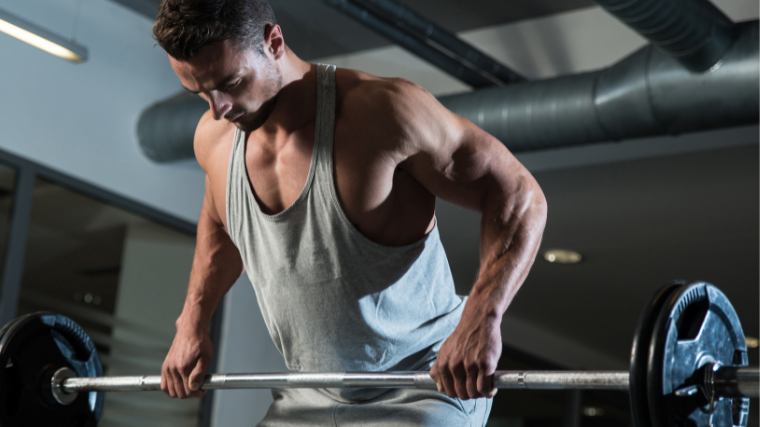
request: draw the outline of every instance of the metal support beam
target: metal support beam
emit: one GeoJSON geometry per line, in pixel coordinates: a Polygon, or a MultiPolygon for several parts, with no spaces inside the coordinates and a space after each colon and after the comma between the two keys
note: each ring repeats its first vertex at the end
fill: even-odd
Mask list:
{"type": "Polygon", "coordinates": [[[26,167],[20,167],[17,171],[15,191],[13,197],[11,221],[11,229],[7,244],[2,274],[2,291],[0,303],[0,324],[6,324],[15,318],[18,304],[25,256],[36,175],[33,169],[26,167]]]}
{"type": "MultiPolygon", "coordinates": [[[[475,48],[460,40],[454,35],[434,25],[425,25],[419,15],[406,13],[400,17],[416,18],[411,26],[397,16],[393,19],[384,13],[391,9],[385,1],[386,8],[378,8],[374,11],[349,0],[323,0],[328,4],[362,23],[397,44],[474,88],[481,88],[493,86],[503,86],[509,83],[525,80],[523,78],[492,59],[475,48]],[[453,39],[459,40],[456,45],[446,45],[453,39]],[[435,35],[436,40],[431,39],[431,35],[435,35]]],[[[408,8],[403,11],[409,12],[408,8]]]]}
{"type": "Polygon", "coordinates": [[[582,390],[568,390],[564,427],[581,427],[582,398],[582,390]]]}
{"type": "Polygon", "coordinates": [[[488,74],[497,81],[496,85],[502,85],[520,82],[526,79],[480,50],[461,39],[455,34],[448,31],[403,5],[393,0],[352,0],[356,3],[377,13],[403,30],[415,35],[428,44],[448,52],[451,56],[477,70],[482,73],[488,74]]]}

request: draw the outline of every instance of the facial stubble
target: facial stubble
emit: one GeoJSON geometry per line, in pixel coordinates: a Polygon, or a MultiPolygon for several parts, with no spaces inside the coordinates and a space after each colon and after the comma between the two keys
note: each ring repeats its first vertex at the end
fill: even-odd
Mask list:
{"type": "Polygon", "coordinates": [[[282,87],[282,76],[272,64],[268,65],[266,73],[266,84],[262,90],[269,99],[261,104],[257,112],[251,114],[250,118],[247,117],[242,121],[234,125],[245,132],[251,132],[256,130],[264,124],[271,114],[276,104],[279,93],[282,87]]]}

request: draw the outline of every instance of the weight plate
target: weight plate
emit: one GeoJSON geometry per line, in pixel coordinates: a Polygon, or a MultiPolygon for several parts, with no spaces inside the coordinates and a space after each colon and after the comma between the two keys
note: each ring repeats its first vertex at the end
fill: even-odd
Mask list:
{"type": "Polygon", "coordinates": [[[629,393],[632,418],[636,427],[647,427],[651,425],[648,401],[647,372],[649,350],[653,329],[657,319],[669,295],[678,288],[681,284],[671,284],[663,287],[655,293],[645,307],[639,320],[634,336],[631,355],[629,383],[629,393]]]}
{"type": "Polygon", "coordinates": [[[70,405],[61,405],[54,400],[50,388],[50,383],[53,373],[61,367],[68,367],[81,377],[102,376],[102,367],[94,344],[80,326],[66,316],[50,313],[35,313],[20,318],[10,324],[0,339],[0,390],[0,426],[7,427],[57,426],[76,427],[95,427],[100,417],[104,396],[102,392],[80,393],[70,405]]]}
{"type": "Polygon", "coordinates": [[[10,327],[16,322],[21,319],[21,317],[19,318],[13,319],[13,320],[9,322],[0,329],[0,339],[2,339],[2,338],[10,327]]]}
{"type": "MultiPolygon", "coordinates": [[[[726,366],[744,366],[748,363],[746,343],[738,316],[726,296],[715,286],[701,281],[677,287],[667,298],[654,327],[649,349],[647,376],[648,401],[652,427],[689,426],[709,426],[710,400],[702,391],[686,396],[676,396],[674,392],[687,386],[703,384],[705,364],[716,363],[726,366]]],[[[749,403],[748,399],[715,397],[712,424],[716,427],[746,426],[749,403]]]]}

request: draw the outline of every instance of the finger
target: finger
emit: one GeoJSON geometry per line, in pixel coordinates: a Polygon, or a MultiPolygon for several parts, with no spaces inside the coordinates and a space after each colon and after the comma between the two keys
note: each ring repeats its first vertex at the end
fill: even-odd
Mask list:
{"type": "Polygon", "coordinates": [[[467,384],[466,386],[467,375],[464,367],[462,364],[458,364],[452,368],[453,378],[456,396],[461,399],[465,400],[469,399],[469,395],[467,391],[467,384]]]}
{"type": "Polygon", "coordinates": [[[477,380],[477,388],[480,394],[484,397],[489,398],[493,398],[496,394],[498,390],[493,385],[493,375],[486,374],[486,371],[480,371],[477,380]]]}
{"type": "Polygon", "coordinates": [[[452,398],[456,398],[456,391],[453,377],[449,370],[441,367],[440,373],[440,377],[441,383],[443,390],[442,390],[448,397],[452,398]]]}
{"type": "Polygon", "coordinates": [[[171,373],[170,368],[166,367],[164,370],[162,377],[162,381],[166,380],[165,381],[166,385],[166,394],[172,398],[176,398],[176,393],[172,374],[171,373]]]}
{"type": "Polygon", "coordinates": [[[175,397],[171,394],[173,394],[173,383],[170,375],[167,368],[162,369],[161,385],[162,391],[170,397],[175,397]]]}
{"type": "Polygon", "coordinates": [[[184,399],[185,397],[185,390],[184,381],[179,370],[175,368],[171,370],[176,396],[177,398],[184,399]]]}
{"type": "Polygon", "coordinates": [[[468,369],[466,377],[466,390],[469,398],[474,399],[482,397],[481,393],[479,392],[477,382],[478,382],[479,374],[477,367],[472,368],[468,369]]]}
{"type": "Polygon", "coordinates": [[[203,358],[199,359],[189,377],[189,388],[194,396],[202,396],[204,393],[200,388],[205,377],[205,373],[207,366],[203,358]]]}

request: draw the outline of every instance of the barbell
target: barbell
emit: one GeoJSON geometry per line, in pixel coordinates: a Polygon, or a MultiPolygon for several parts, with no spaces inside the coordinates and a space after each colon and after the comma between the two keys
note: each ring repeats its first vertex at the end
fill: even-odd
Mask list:
{"type": "MultiPolygon", "coordinates": [[[[746,426],[749,412],[749,398],[760,396],[759,371],[757,367],[749,367],[745,338],[737,315],[727,297],[715,286],[702,282],[671,284],[659,290],[650,300],[640,318],[633,340],[630,371],[496,371],[491,382],[498,389],[564,389],[629,390],[632,416],[636,427],[696,426],[746,426]]],[[[52,425],[78,427],[96,427],[103,407],[104,392],[160,390],[160,376],[103,377],[101,363],[93,342],[80,326],[66,316],[53,313],[33,313],[14,320],[0,329],[0,376],[0,427],[52,425]]],[[[207,375],[201,386],[203,390],[254,388],[331,388],[356,387],[437,389],[428,372],[354,372],[350,373],[298,373],[220,374],[207,375]]]]}

